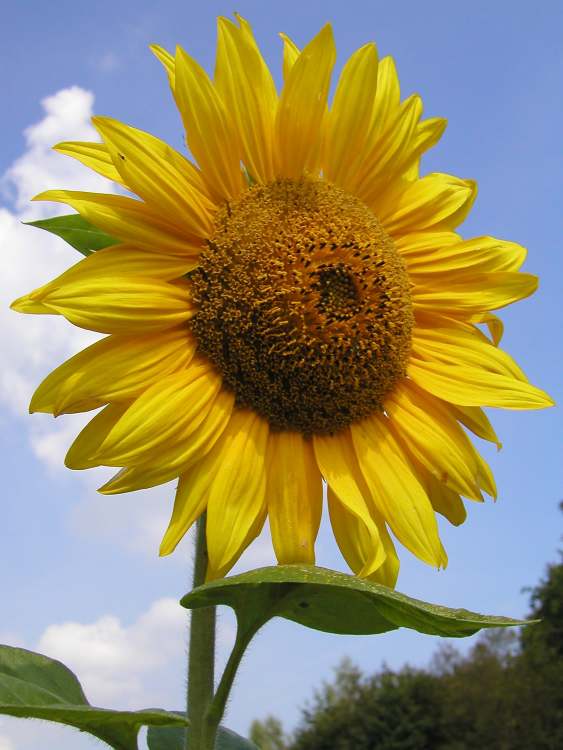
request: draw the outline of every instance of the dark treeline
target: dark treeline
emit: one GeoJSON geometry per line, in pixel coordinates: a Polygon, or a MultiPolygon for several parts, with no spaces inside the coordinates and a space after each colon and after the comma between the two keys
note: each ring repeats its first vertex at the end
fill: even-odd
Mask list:
{"type": "Polygon", "coordinates": [[[563,563],[549,565],[545,578],[531,591],[529,619],[541,619],[541,623],[516,630],[495,630],[484,633],[466,656],[449,645],[440,647],[427,669],[404,668],[397,672],[387,669],[373,675],[367,675],[348,661],[338,668],[334,681],[321,687],[303,711],[298,727],[291,736],[286,736],[279,721],[273,717],[252,724],[251,737],[261,750],[561,750],[563,742],[563,563]]]}

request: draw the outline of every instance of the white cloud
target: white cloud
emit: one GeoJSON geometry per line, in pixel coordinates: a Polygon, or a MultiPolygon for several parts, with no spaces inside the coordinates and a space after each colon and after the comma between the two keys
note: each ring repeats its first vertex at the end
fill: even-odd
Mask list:
{"type": "Polygon", "coordinates": [[[50,625],[42,635],[38,644],[38,651],[63,662],[77,674],[91,703],[103,706],[113,706],[120,705],[125,708],[138,708],[158,700],[158,696],[151,693],[151,685],[155,680],[146,678],[183,653],[187,618],[186,613],[174,599],[165,598],[157,601],[130,626],[125,626],[115,615],[106,615],[89,624],[74,622],[50,625]]]}
{"type": "Polygon", "coordinates": [[[93,94],[74,85],[42,100],[44,118],[24,131],[26,146],[24,153],[0,176],[0,186],[8,204],[0,207],[0,244],[2,251],[0,258],[0,344],[5,357],[0,382],[0,398],[15,414],[22,414],[36,383],[61,361],[94,339],[93,334],[71,326],[61,318],[49,316],[23,316],[9,310],[9,304],[15,298],[52,278],[81,257],[60,239],[34,228],[23,226],[22,222],[68,212],[64,207],[49,203],[30,203],[30,199],[40,191],[53,188],[112,191],[111,182],[86,169],[73,160],[52,151],[52,146],[62,140],[98,140],[91,122],[93,94]]]}
{"type": "MultiPolygon", "coordinates": [[[[156,601],[131,625],[124,625],[116,615],[104,615],[92,623],[68,622],[50,625],[41,636],[37,647],[38,651],[63,662],[77,674],[91,703],[96,705],[132,709],[150,706],[177,705],[182,699],[182,688],[185,677],[185,655],[188,619],[187,612],[173,598],[163,598],[156,601]]],[[[234,629],[232,618],[221,618],[218,635],[219,651],[223,657],[234,641],[234,629]]]]}
{"type": "MultiPolygon", "coordinates": [[[[189,615],[174,598],[166,597],[154,601],[132,624],[126,624],[114,614],[105,614],[89,624],[72,621],[51,624],[44,631],[32,649],[64,663],[77,675],[91,704],[103,707],[130,710],[154,707],[181,709],[185,694],[186,647],[189,627],[189,615]]],[[[0,718],[0,750],[33,750],[38,747],[48,750],[66,750],[91,747],[91,738],[50,723],[26,721],[0,718]]],[[[220,673],[234,642],[236,625],[232,611],[220,612],[217,631],[217,666],[220,673]]],[[[18,641],[10,637],[7,642],[18,641]]]]}

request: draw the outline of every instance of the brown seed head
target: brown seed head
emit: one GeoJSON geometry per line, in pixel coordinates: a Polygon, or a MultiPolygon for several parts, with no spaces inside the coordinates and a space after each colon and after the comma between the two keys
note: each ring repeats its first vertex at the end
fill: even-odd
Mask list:
{"type": "Polygon", "coordinates": [[[272,429],[322,434],[334,432],[382,408],[383,398],[405,374],[410,348],[413,317],[408,278],[401,257],[373,213],[360,200],[328,182],[304,178],[298,181],[285,179],[249,188],[237,202],[228,204],[218,212],[215,232],[202,254],[199,267],[190,274],[198,313],[189,321],[202,353],[207,355],[221,372],[226,386],[235,392],[238,406],[252,408],[268,420],[272,429]]]}

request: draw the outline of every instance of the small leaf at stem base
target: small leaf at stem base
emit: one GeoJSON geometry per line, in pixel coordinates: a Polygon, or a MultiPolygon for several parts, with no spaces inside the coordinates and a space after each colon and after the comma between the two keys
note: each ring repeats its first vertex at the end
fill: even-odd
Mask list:
{"type": "Polygon", "coordinates": [[[89,704],[79,682],[74,673],[61,663],[37,653],[14,647],[0,646],[0,713],[16,717],[42,719],[68,725],[95,736],[116,750],[137,750],[137,735],[142,725],[180,725],[180,731],[185,732],[186,719],[182,716],[158,709],[150,709],[139,711],[119,711],[94,707],[89,704]]]}

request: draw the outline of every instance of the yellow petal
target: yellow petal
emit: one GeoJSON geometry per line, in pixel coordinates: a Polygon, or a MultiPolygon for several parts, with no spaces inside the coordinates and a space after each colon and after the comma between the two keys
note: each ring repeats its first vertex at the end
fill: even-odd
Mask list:
{"type": "Polygon", "coordinates": [[[453,417],[449,418],[437,408],[436,399],[415,388],[406,380],[387,397],[385,407],[389,417],[389,427],[398,441],[403,443],[411,456],[438,480],[456,492],[475,499],[480,499],[481,495],[476,480],[477,468],[475,464],[473,452],[469,450],[465,435],[453,417]]]}
{"type": "Polygon", "coordinates": [[[298,178],[306,172],[315,173],[319,170],[320,151],[330,79],[336,56],[332,28],[327,24],[302,51],[289,72],[281,94],[276,121],[276,137],[280,163],[280,173],[282,177],[298,178]]]}
{"type": "Polygon", "coordinates": [[[111,466],[134,466],[144,464],[149,460],[157,465],[161,453],[166,460],[166,454],[172,450],[201,424],[221,386],[221,379],[213,371],[208,363],[196,357],[185,370],[166,376],[147,389],[134,402],[102,443],[96,456],[100,464],[111,466]]]}
{"type": "Polygon", "coordinates": [[[391,189],[380,194],[377,200],[371,207],[386,229],[394,237],[414,231],[446,229],[453,229],[465,219],[476,197],[476,185],[473,181],[460,179],[450,175],[434,173],[426,176],[414,182],[399,183],[391,189]]]}
{"type": "Polygon", "coordinates": [[[393,170],[396,175],[403,174],[407,180],[415,180],[419,178],[419,165],[422,154],[434,146],[441,138],[447,126],[447,120],[444,118],[429,118],[417,124],[412,141],[409,145],[409,149],[404,152],[402,159],[393,166],[393,170]]]}
{"type": "Polygon", "coordinates": [[[48,306],[41,301],[33,298],[29,295],[25,295],[13,301],[10,305],[11,309],[17,312],[27,314],[54,314],[54,311],[48,306]]]}
{"type": "Polygon", "coordinates": [[[293,66],[299,56],[300,51],[296,44],[284,33],[280,33],[279,35],[283,42],[283,75],[284,81],[286,81],[293,66]]]}
{"type": "Polygon", "coordinates": [[[176,72],[175,70],[176,64],[174,56],[162,47],[159,45],[154,44],[149,46],[153,53],[162,64],[167,74],[170,86],[174,93],[175,85],[176,72]]]}
{"type": "Polygon", "coordinates": [[[393,436],[384,416],[376,415],[353,424],[350,428],[359,465],[364,479],[370,490],[379,513],[389,525],[397,538],[409,549],[422,560],[438,567],[446,564],[445,554],[439,538],[436,520],[431,504],[423,488],[405,459],[401,448],[393,436]]]}
{"type": "Polygon", "coordinates": [[[139,196],[156,211],[162,214],[168,222],[191,234],[204,238],[213,233],[213,217],[217,207],[206,195],[206,188],[197,170],[187,159],[163,141],[145,132],[108,117],[94,117],[92,121],[104,140],[115,165],[128,188],[139,196]]]}
{"type": "Polygon", "coordinates": [[[387,56],[379,61],[378,70],[377,89],[370,130],[370,139],[367,146],[370,151],[375,145],[379,137],[395,117],[400,104],[400,86],[393,57],[387,56]]]}
{"type": "Polygon", "coordinates": [[[322,502],[322,479],[316,463],[311,440],[307,440],[298,432],[272,432],[269,437],[268,448],[268,468],[267,493],[268,513],[273,544],[277,559],[280,564],[305,563],[314,565],[315,559],[314,546],[321,518],[322,502]]]}
{"type": "Polygon", "coordinates": [[[467,518],[467,512],[462,499],[459,495],[437,479],[432,474],[421,471],[421,479],[432,505],[435,511],[439,513],[447,519],[452,525],[457,526],[461,525],[467,518]]]}
{"type": "MultiPolygon", "coordinates": [[[[373,553],[372,547],[373,539],[366,531],[365,525],[359,521],[358,517],[349,511],[346,506],[342,504],[333,490],[328,488],[328,504],[332,528],[338,545],[346,561],[354,573],[360,574],[373,553]]],[[[377,524],[382,545],[386,555],[382,565],[368,576],[369,579],[393,588],[396,584],[400,564],[394,545],[384,523],[381,521],[377,524]]]]}
{"type": "Polygon", "coordinates": [[[504,323],[499,317],[492,313],[488,312],[476,313],[468,317],[468,321],[474,323],[482,323],[486,325],[492,340],[495,346],[499,345],[502,339],[504,332],[504,323]]]}
{"type": "Polygon", "coordinates": [[[153,456],[149,456],[144,463],[122,469],[108,482],[98,490],[107,495],[134,491],[151,487],[167,482],[187,472],[190,467],[205,456],[213,447],[228,424],[234,405],[234,394],[229,391],[220,391],[212,401],[209,409],[200,423],[190,423],[184,433],[179,434],[171,444],[163,444],[153,456]]]}
{"type": "Polygon", "coordinates": [[[105,177],[119,184],[123,184],[123,178],[115,167],[109,152],[105,144],[93,142],[62,142],[52,148],[58,152],[75,158],[86,166],[105,177]]]}
{"type": "Polygon", "coordinates": [[[203,176],[215,198],[225,200],[236,199],[243,188],[243,178],[240,166],[241,155],[238,144],[236,132],[231,118],[207,74],[199,64],[178,46],[176,54],[176,74],[175,93],[177,104],[183,120],[189,148],[202,170],[203,176]]]}
{"type": "Polygon", "coordinates": [[[479,437],[495,444],[498,450],[502,449],[502,444],[499,440],[493,427],[485,413],[481,408],[473,406],[465,406],[450,404],[450,409],[457,419],[469,430],[479,437]]]}
{"type": "Polygon", "coordinates": [[[394,119],[368,154],[362,154],[363,158],[358,171],[359,181],[353,192],[368,205],[378,205],[383,200],[388,191],[388,185],[390,181],[401,176],[414,148],[413,144],[422,111],[422,102],[419,96],[414,95],[402,103],[394,119]]]}
{"type": "Polygon", "coordinates": [[[273,148],[274,127],[277,104],[277,94],[271,74],[260,52],[248,24],[240,19],[243,24],[240,28],[227,19],[218,18],[218,39],[215,75],[215,87],[235,124],[243,162],[254,181],[265,183],[275,179],[273,148]]]}
{"type": "MultiPolygon", "coordinates": [[[[161,543],[159,554],[163,556],[171,553],[196,519],[200,516],[207,506],[210,487],[218,474],[217,453],[212,451],[207,453],[203,460],[193,464],[181,475],[175,501],[173,514],[168,528],[161,543]]],[[[224,498],[225,505],[229,502],[229,498],[226,494],[224,498]]]]}
{"type": "MultiPolygon", "coordinates": [[[[441,244],[433,247],[427,245],[423,252],[407,253],[407,258],[409,274],[414,274],[418,277],[438,273],[448,273],[448,281],[456,277],[451,276],[452,271],[460,271],[466,274],[500,272],[514,272],[519,270],[526,257],[527,250],[518,244],[490,237],[479,237],[451,244],[441,244]]],[[[409,243],[408,235],[404,242],[409,243]]]]}
{"type": "Polygon", "coordinates": [[[13,309],[23,312],[32,312],[26,308],[26,298],[40,302],[53,314],[61,314],[73,324],[86,329],[104,333],[124,334],[149,333],[175,327],[190,318],[194,312],[188,291],[185,287],[153,279],[136,277],[96,276],[92,278],[73,278],[58,285],[49,284],[12,303],[13,309]]]}
{"type": "Polygon", "coordinates": [[[344,430],[332,436],[316,435],[312,438],[316,459],[322,475],[329,487],[333,491],[347,511],[358,519],[358,523],[362,525],[368,540],[364,546],[367,552],[363,568],[357,573],[363,577],[368,577],[385,562],[386,553],[376,524],[372,517],[373,499],[364,481],[355,455],[349,430],[344,430]]]}
{"type": "Polygon", "coordinates": [[[442,250],[447,254],[451,245],[459,245],[462,241],[460,235],[452,231],[442,230],[444,231],[426,231],[409,233],[395,238],[394,243],[397,250],[403,257],[409,269],[423,262],[427,255],[439,254],[442,250]]]}
{"type": "Polygon", "coordinates": [[[124,336],[111,336],[96,343],[71,358],[50,373],[35,391],[30,404],[30,412],[47,412],[55,415],[85,411],[99,407],[110,402],[134,399],[156,381],[175,371],[184,369],[189,363],[195,351],[195,343],[187,329],[182,328],[162,333],[132,337],[124,336]]]}
{"type": "Polygon", "coordinates": [[[428,274],[424,277],[412,275],[411,279],[414,283],[412,295],[415,308],[440,311],[457,315],[478,313],[501,308],[531,295],[537,290],[538,278],[531,274],[515,272],[498,272],[484,273],[459,270],[451,273],[443,280],[436,276],[428,274]]]}
{"type": "MultiPolygon", "coordinates": [[[[412,96],[401,104],[399,83],[392,58],[387,57],[379,62],[377,73],[377,84],[367,136],[361,149],[357,151],[351,149],[346,158],[351,167],[347,169],[347,181],[345,187],[369,204],[376,203],[379,194],[388,190],[388,183],[412,172],[417,176],[418,162],[422,153],[437,141],[445,128],[445,120],[434,119],[419,123],[422,107],[420,97],[412,96]]],[[[366,100],[371,100],[371,92],[367,91],[366,100]]]]}
{"type": "Polygon", "coordinates": [[[544,408],[554,405],[552,399],[543,391],[521,380],[480,369],[464,366],[411,359],[408,369],[408,375],[425,390],[449,402],[463,406],[486,406],[519,410],[544,408]]]}
{"type": "Polygon", "coordinates": [[[97,461],[91,459],[107,435],[127,410],[130,404],[127,402],[118,404],[109,404],[94,417],[79,434],[70,447],[65,458],[65,464],[68,468],[78,470],[90,468],[100,465],[97,461]]]}
{"type": "Polygon", "coordinates": [[[264,521],[266,512],[265,490],[266,486],[266,455],[268,435],[268,423],[252,411],[236,410],[233,414],[230,422],[212,451],[198,465],[198,474],[212,476],[207,491],[207,542],[209,561],[208,580],[224,575],[232,566],[246,547],[259,532],[264,521]]]}
{"type": "Polygon", "coordinates": [[[50,190],[36,196],[33,200],[41,200],[65,203],[71,206],[87,220],[95,226],[113,236],[147,250],[173,255],[192,255],[200,253],[201,239],[183,233],[176,227],[168,223],[141,201],[122,196],[74,191],[50,190]]]}
{"type": "Polygon", "coordinates": [[[90,278],[97,276],[111,277],[115,275],[120,276],[144,277],[169,281],[180,278],[192,270],[198,263],[198,256],[169,256],[159,253],[155,253],[127,244],[120,244],[98,250],[72,266],[66,271],[47,285],[52,287],[58,286],[67,281],[90,278]]]}
{"type": "Polygon", "coordinates": [[[508,376],[524,382],[528,382],[524,373],[509,354],[493,345],[483,333],[470,324],[449,319],[447,325],[431,324],[432,318],[428,318],[430,325],[417,325],[413,331],[412,348],[413,355],[418,359],[476,368],[508,376]]]}
{"type": "Polygon", "coordinates": [[[326,155],[324,167],[324,173],[327,179],[340,185],[345,189],[349,189],[350,180],[354,180],[357,168],[356,155],[362,156],[368,137],[377,89],[377,79],[378,59],[376,45],[372,43],[364,46],[355,52],[348,60],[341,73],[327,123],[326,155]]]}
{"type": "MultiPolygon", "coordinates": [[[[176,492],[173,511],[169,525],[161,542],[159,554],[163,556],[171,554],[192,525],[199,518],[206,508],[207,502],[207,495],[200,485],[193,485],[193,470],[180,477],[176,492]]],[[[205,491],[207,486],[205,482],[205,491]]]]}

